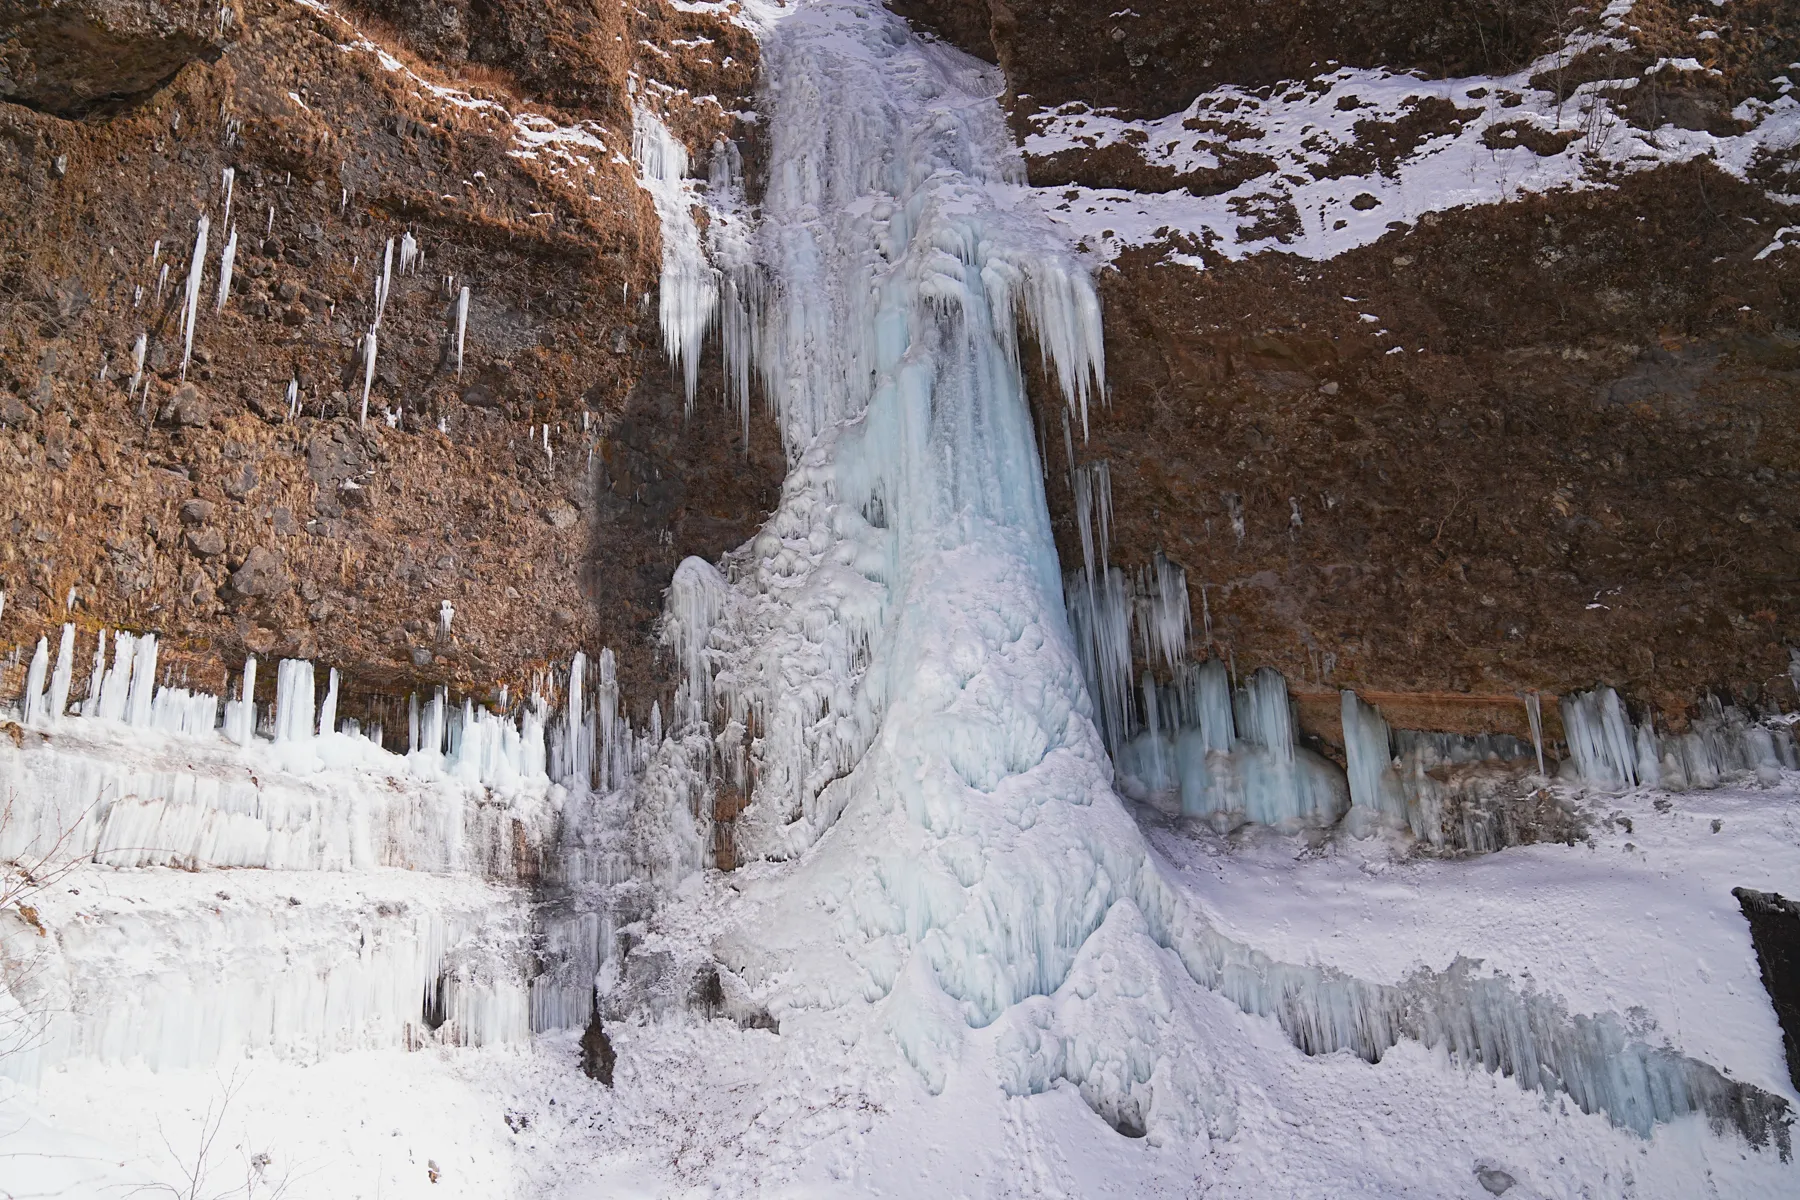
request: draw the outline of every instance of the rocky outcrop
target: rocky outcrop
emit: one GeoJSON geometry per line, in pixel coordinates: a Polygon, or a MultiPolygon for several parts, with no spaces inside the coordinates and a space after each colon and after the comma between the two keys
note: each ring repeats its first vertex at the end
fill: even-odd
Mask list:
{"type": "Polygon", "coordinates": [[[1570,21],[1553,6],[1510,0],[1252,0],[1246,4],[1209,0],[1157,0],[1120,7],[1053,0],[892,0],[890,7],[977,55],[1003,65],[1015,106],[1027,112],[1073,102],[1119,110],[1129,116],[1153,116],[1179,109],[1200,92],[1224,82],[1256,87],[1287,79],[1306,78],[1329,65],[1380,66],[1419,71],[1434,77],[1498,73],[1518,68],[1570,21]]]}
{"type": "Polygon", "coordinates": [[[3,0],[0,4],[0,99],[71,118],[124,109],[164,86],[188,63],[214,63],[236,31],[232,8],[194,0],[154,3],[149,0],[3,0]]]}
{"type": "MultiPolygon", "coordinates": [[[[613,645],[629,709],[641,722],[657,694],[649,629],[673,565],[688,553],[716,556],[748,537],[777,492],[783,461],[767,428],[754,424],[748,454],[710,379],[692,419],[669,384],[654,301],[662,256],[655,212],[634,176],[628,72],[637,72],[639,95],[702,154],[733,126],[756,66],[754,41],[727,20],[666,5],[435,8],[435,25],[396,5],[329,7],[263,0],[241,7],[214,49],[105,120],[75,122],[20,103],[0,104],[0,449],[1,643],[27,643],[58,622],[159,631],[170,670],[218,691],[245,654],[308,656],[345,673],[343,716],[441,682],[483,698],[511,683],[516,697],[548,662],[613,645]],[[210,217],[191,358],[183,365],[186,283],[200,213],[210,217]],[[394,259],[370,375],[365,342],[389,245],[394,259]],[[462,288],[471,294],[460,365],[453,331],[462,288]],[[236,230],[230,294],[219,304],[222,252],[236,230]],[[425,33],[468,27],[469,43],[425,33]]],[[[0,692],[17,694],[24,666],[7,657],[0,692]]],[[[99,61],[65,39],[70,61],[99,61]]]]}

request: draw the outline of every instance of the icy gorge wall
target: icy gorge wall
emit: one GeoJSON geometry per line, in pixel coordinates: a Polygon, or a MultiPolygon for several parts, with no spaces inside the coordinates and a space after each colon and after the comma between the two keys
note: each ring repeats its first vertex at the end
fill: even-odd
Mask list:
{"type": "MultiPolygon", "coordinates": [[[[1112,563],[1147,570],[1159,551],[1185,570],[1196,627],[1222,657],[1281,668],[1298,698],[1304,731],[1341,746],[1338,688],[1375,695],[1398,726],[1530,736],[1520,690],[1561,694],[1605,681],[1675,730],[1700,713],[1703,693],[1766,710],[1795,707],[1788,648],[1800,640],[1793,559],[1800,380],[1794,240],[1800,28],[1790,7],[1776,3],[1559,5],[1459,3],[1093,5],[1032,0],[966,5],[916,1],[892,6],[1002,67],[1032,182],[1054,193],[1065,226],[1101,260],[1113,392],[1073,456],[1110,468],[1112,563]]],[[[1049,474],[1063,562],[1080,560],[1079,502],[1064,470],[1049,474]]]]}
{"type": "MultiPolygon", "coordinates": [[[[208,10],[198,49],[158,6],[59,4],[0,14],[7,61],[39,64],[14,71],[0,139],[0,473],[1,637],[8,647],[0,691],[19,696],[32,641],[64,622],[159,632],[163,666],[219,695],[246,655],[307,657],[335,665],[345,677],[340,712],[396,726],[394,705],[444,682],[489,701],[580,647],[615,646],[641,721],[652,701],[648,634],[675,563],[686,553],[717,554],[746,537],[773,500],[782,463],[764,423],[745,431],[709,404],[682,423],[683,400],[663,367],[655,299],[662,258],[656,215],[631,159],[634,90],[703,150],[735,124],[755,72],[756,44],[739,26],[662,4],[511,8],[435,6],[427,16],[389,8],[273,3],[208,10]],[[170,75],[160,88],[57,109],[26,94],[80,48],[62,26],[87,20],[170,75]]],[[[73,104],[82,87],[58,76],[54,88],[73,104]]],[[[90,46],[82,63],[112,62],[90,46]]]]}
{"type": "Polygon", "coordinates": [[[1232,1138],[1240,1104],[1195,992],[1272,1023],[1305,1053],[1379,1060],[1407,1040],[1640,1134],[1692,1113],[1788,1160],[1790,1103],[1638,1019],[1459,958],[1382,982],[1230,937],[1148,846],[1142,820],[1368,842],[1417,858],[1584,837],[1580,789],[1703,788],[1795,770],[1800,347],[1794,332],[1799,49],[1782,6],[1275,5],[893,4],[976,56],[916,34],[874,0],[502,4],[272,1],[197,16],[99,3],[19,8],[0,45],[0,650],[0,852],[34,893],[4,910],[6,1073],[28,1079],[68,1056],[184,1068],[250,1049],[304,1061],[347,1048],[522,1043],[534,1033],[696,1010],[809,1047],[887,1047],[935,1095],[970,1055],[1013,1098],[1070,1088],[1115,1130],[1171,1146],[1232,1138]],[[95,49],[71,58],[74,12],[95,49]]]}

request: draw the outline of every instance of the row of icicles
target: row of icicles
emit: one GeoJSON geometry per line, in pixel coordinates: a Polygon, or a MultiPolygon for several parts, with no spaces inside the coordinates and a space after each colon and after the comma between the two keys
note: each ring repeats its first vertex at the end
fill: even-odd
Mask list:
{"type": "MultiPolygon", "coordinates": [[[[363,372],[359,423],[366,423],[378,352],[378,333],[391,291],[397,249],[400,273],[417,273],[424,263],[425,252],[409,230],[404,232],[398,244],[390,236],[385,243],[381,270],[374,279],[373,319],[360,341],[363,372]]],[[[184,381],[192,358],[212,221],[204,211],[198,218],[182,296],[180,336],[183,350],[179,371],[184,381]]],[[[223,201],[221,223],[230,229],[219,259],[215,313],[223,312],[229,299],[238,245],[238,229],[230,220],[235,188],[235,168],[226,167],[222,172],[223,201]]],[[[452,365],[458,379],[463,371],[471,288],[464,284],[458,291],[449,333],[452,365]]],[[[148,352],[148,332],[141,332],[134,341],[128,399],[138,399],[141,411],[147,411],[150,387],[145,368],[148,352]]],[[[290,419],[299,415],[302,401],[297,377],[287,384],[286,399],[290,419]]],[[[171,264],[162,262],[156,285],[155,301],[160,303],[168,281],[171,264]]],[[[156,269],[161,257],[162,241],[154,242],[150,268],[156,269]]],[[[134,287],[133,308],[140,307],[144,298],[145,286],[134,287]]],[[[272,235],[276,207],[269,206],[265,237],[272,235]]],[[[343,190],[339,212],[347,210],[348,189],[343,190]]],[[[454,286],[454,276],[445,276],[446,291],[454,286]]],[[[102,367],[100,378],[105,379],[108,368],[102,367]]]]}

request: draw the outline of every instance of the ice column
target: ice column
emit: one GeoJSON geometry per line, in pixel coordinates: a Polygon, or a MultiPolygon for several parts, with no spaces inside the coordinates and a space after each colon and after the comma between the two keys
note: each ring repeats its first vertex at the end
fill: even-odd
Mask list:
{"type": "Polygon", "coordinates": [[[278,665],[275,723],[275,742],[308,741],[313,737],[315,715],[314,696],[315,677],[312,663],[308,661],[284,659],[278,665]]]}
{"type": "Polygon", "coordinates": [[[248,746],[254,737],[256,729],[255,685],[256,671],[256,659],[247,657],[243,670],[239,700],[227,702],[225,714],[225,732],[228,739],[242,746],[248,746]]]}
{"type": "Polygon", "coordinates": [[[1397,828],[1406,826],[1407,806],[1399,781],[1393,770],[1390,729],[1377,708],[1363,703],[1352,690],[1346,689],[1341,692],[1341,716],[1355,833],[1364,834],[1383,824],[1397,828]]]}
{"type": "Polygon", "coordinates": [[[55,665],[51,680],[48,701],[47,717],[52,721],[62,718],[66,711],[68,696],[72,680],[75,628],[72,623],[66,623],[62,628],[55,665]]]}

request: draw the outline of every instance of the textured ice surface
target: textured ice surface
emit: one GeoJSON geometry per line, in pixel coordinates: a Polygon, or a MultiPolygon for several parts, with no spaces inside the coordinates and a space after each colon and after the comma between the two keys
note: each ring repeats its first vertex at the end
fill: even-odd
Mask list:
{"type": "MultiPolygon", "coordinates": [[[[1554,994],[1453,963],[1380,986],[1325,967],[1285,964],[1220,934],[1164,875],[1118,798],[1082,663],[1127,664],[1134,627],[1147,655],[1184,669],[1186,622],[1168,603],[1179,584],[1165,568],[1127,584],[1105,562],[1104,537],[1088,554],[1071,623],[1045,511],[1037,437],[1022,393],[1016,327],[1031,327],[1074,415],[1103,388],[1098,307],[1089,281],[1030,208],[1015,208],[1018,161],[997,105],[998,75],[948,48],[918,42],[878,7],[822,0],[785,13],[765,38],[770,179],[755,247],[766,274],[757,365],[794,463],[777,510],[761,533],[722,567],[684,563],[672,588],[668,632],[684,676],[673,727],[644,784],[645,809],[692,818],[704,840],[711,792],[748,747],[750,805],[733,830],[739,855],[798,862],[743,875],[735,922],[706,934],[714,951],[782,1024],[828,1014],[860,1024],[864,1006],[929,1092],[942,1092],[976,1031],[996,1027],[996,1073],[1012,1090],[1036,1094],[1066,1081],[1111,1125],[1164,1145],[1229,1134],[1235,1120],[1229,1088],[1209,1076],[1169,999],[1183,977],[1277,1023],[1309,1055],[1348,1050],[1373,1063],[1406,1037],[1572,1101],[1636,1131],[1696,1110],[1785,1151],[1785,1102],[1645,1040],[1613,1015],[1573,1016],[1554,994]],[[1124,961],[1129,987],[1105,977],[1124,961]]],[[[1183,809],[1283,826],[1334,822],[1350,798],[1342,776],[1296,749],[1284,682],[1262,671],[1221,697],[1219,670],[1197,669],[1189,694],[1162,698],[1153,679],[1108,729],[1133,769],[1179,783],[1183,809]]],[[[1128,693],[1100,673],[1098,692],[1128,693]]]]}

